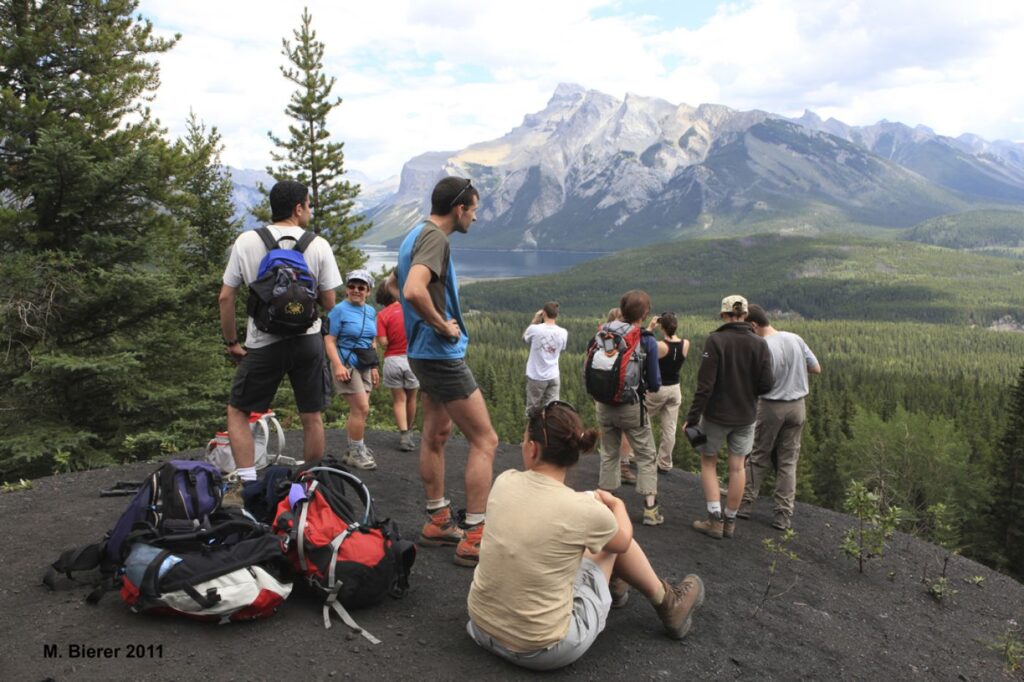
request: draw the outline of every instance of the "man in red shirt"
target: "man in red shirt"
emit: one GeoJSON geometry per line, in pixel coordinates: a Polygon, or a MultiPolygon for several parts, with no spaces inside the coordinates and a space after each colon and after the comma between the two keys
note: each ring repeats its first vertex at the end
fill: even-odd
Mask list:
{"type": "Polygon", "coordinates": [[[400,432],[399,450],[412,451],[416,449],[413,436],[417,406],[418,380],[410,368],[407,356],[407,342],[401,305],[382,282],[376,293],[376,302],[382,307],[377,316],[377,341],[385,351],[382,383],[392,392],[394,417],[400,432]]]}

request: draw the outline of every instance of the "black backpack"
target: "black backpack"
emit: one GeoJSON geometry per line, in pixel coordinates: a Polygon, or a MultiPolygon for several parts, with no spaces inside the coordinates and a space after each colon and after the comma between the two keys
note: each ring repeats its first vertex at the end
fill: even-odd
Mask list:
{"type": "Polygon", "coordinates": [[[170,460],[161,466],[139,485],[132,499],[113,527],[100,542],[67,550],[51,565],[43,579],[44,584],[55,590],[58,575],[63,574],[73,581],[75,573],[99,569],[101,575],[97,590],[90,594],[88,601],[95,603],[105,591],[114,586],[115,573],[121,568],[130,548],[132,534],[143,528],[161,531],[166,524],[178,528],[194,528],[206,520],[208,516],[220,508],[223,493],[220,469],[207,462],[187,460],[170,460]]]}
{"type": "Polygon", "coordinates": [[[298,240],[290,236],[283,236],[277,241],[267,226],[256,230],[268,251],[260,263],[256,280],[250,283],[250,291],[247,306],[248,315],[253,318],[256,328],[267,333],[285,336],[292,336],[304,334],[319,318],[317,305],[318,285],[304,257],[304,252],[317,236],[306,230],[298,240]],[[287,239],[296,242],[293,249],[281,248],[280,242],[287,239]]]}

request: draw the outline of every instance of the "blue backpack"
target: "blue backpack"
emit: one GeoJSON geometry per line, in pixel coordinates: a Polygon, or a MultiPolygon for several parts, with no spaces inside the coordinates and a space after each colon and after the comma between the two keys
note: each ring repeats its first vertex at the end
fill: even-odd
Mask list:
{"type": "Polygon", "coordinates": [[[43,579],[44,584],[55,590],[57,574],[63,574],[73,580],[73,573],[99,568],[101,576],[99,587],[88,599],[95,602],[110,587],[129,552],[136,535],[140,533],[178,532],[197,528],[208,521],[208,517],[220,507],[223,491],[220,469],[206,461],[172,460],[165,463],[139,485],[132,499],[114,526],[101,541],[65,551],[50,567],[43,579]]]}
{"type": "Polygon", "coordinates": [[[317,298],[318,292],[317,283],[303,255],[305,250],[317,236],[306,230],[298,240],[286,235],[276,241],[268,226],[256,230],[268,251],[260,263],[256,280],[251,283],[247,310],[257,329],[272,334],[286,336],[302,335],[318,320],[317,298]],[[280,242],[286,239],[296,242],[293,249],[281,248],[280,242]]]}

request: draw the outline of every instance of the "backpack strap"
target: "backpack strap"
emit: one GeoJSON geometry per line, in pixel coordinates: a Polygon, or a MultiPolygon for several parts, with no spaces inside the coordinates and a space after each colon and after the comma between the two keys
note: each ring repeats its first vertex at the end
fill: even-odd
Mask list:
{"type": "Polygon", "coordinates": [[[302,235],[292,249],[300,253],[304,253],[305,249],[314,241],[317,236],[315,233],[308,231],[304,231],[302,235]]]}
{"type": "Polygon", "coordinates": [[[269,228],[265,226],[255,230],[263,242],[268,252],[277,248],[279,243],[274,239],[273,234],[269,228]]]}

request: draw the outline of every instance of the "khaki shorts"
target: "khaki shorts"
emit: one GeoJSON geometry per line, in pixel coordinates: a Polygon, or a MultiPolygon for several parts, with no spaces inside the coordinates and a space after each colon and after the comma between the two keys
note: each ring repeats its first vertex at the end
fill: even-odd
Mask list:
{"type": "Polygon", "coordinates": [[[546,648],[531,652],[515,652],[508,649],[481,629],[471,619],[467,624],[467,632],[481,647],[512,663],[533,670],[553,670],[569,665],[585,654],[605,627],[612,600],[607,579],[600,567],[589,558],[583,558],[573,586],[573,607],[568,631],[563,639],[546,648]]]}
{"type": "Polygon", "coordinates": [[[702,417],[700,421],[707,435],[707,441],[696,448],[698,453],[707,457],[716,456],[723,442],[727,443],[729,455],[744,457],[750,454],[753,447],[755,431],[755,424],[739,426],[724,426],[707,420],[702,417]]]}
{"type": "Polygon", "coordinates": [[[363,392],[370,393],[373,387],[370,368],[360,370],[353,368],[349,368],[350,378],[349,382],[339,382],[335,376],[333,381],[335,392],[340,395],[351,394],[357,394],[363,392]]]}

